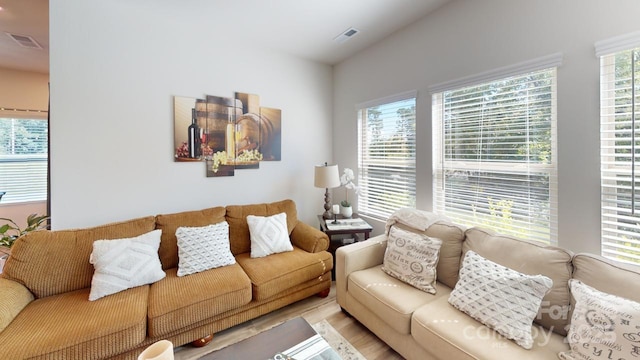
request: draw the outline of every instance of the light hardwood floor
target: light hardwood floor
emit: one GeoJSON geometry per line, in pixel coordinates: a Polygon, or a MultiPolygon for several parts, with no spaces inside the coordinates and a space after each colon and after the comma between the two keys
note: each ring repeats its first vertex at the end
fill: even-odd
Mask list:
{"type": "Polygon", "coordinates": [[[258,318],[239,325],[214,335],[214,340],[204,348],[195,348],[187,346],[176,349],[175,360],[188,360],[197,359],[204,354],[237,342],[266,330],[295,317],[303,317],[308,323],[313,324],[325,320],[334,328],[362,354],[367,360],[402,360],[402,357],[356,320],[343,313],[336,301],[335,288],[335,282],[327,298],[311,297],[298,302],[258,318]]]}

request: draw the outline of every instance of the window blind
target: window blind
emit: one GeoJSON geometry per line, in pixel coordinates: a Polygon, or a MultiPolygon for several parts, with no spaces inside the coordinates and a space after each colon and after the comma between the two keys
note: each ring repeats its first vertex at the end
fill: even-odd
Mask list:
{"type": "Polygon", "coordinates": [[[600,56],[601,66],[600,72],[601,130],[601,183],[602,255],[613,259],[636,263],[640,263],[640,113],[640,48],[634,48],[600,56]]]}
{"type": "Polygon", "coordinates": [[[6,192],[2,199],[2,203],[16,203],[34,201],[42,201],[47,199],[47,173],[48,151],[48,128],[46,120],[32,119],[0,118],[0,191],[6,192]]]}
{"type": "Polygon", "coordinates": [[[405,207],[415,207],[416,187],[416,126],[415,113],[416,101],[415,92],[404,94],[410,98],[394,96],[387,102],[379,100],[374,103],[368,103],[368,107],[360,108],[358,112],[358,182],[359,186],[358,205],[358,213],[382,219],[388,218],[395,210],[405,207]]]}
{"type": "Polygon", "coordinates": [[[434,209],[460,223],[470,226],[485,226],[507,234],[548,243],[557,243],[557,176],[556,153],[556,68],[552,67],[479,84],[434,93],[432,99],[434,150],[434,209]]]}

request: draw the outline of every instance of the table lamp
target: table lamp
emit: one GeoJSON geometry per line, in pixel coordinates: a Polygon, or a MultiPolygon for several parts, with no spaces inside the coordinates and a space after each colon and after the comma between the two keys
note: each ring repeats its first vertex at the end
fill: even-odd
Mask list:
{"type": "Polygon", "coordinates": [[[340,180],[338,166],[336,165],[328,165],[325,161],[325,165],[316,165],[315,168],[314,182],[314,186],[318,188],[325,188],[325,194],[324,201],[325,199],[323,218],[327,219],[331,218],[331,212],[329,211],[331,208],[331,200],[330,195],[328,189],[338,187],[341,185],[340,180]]]}

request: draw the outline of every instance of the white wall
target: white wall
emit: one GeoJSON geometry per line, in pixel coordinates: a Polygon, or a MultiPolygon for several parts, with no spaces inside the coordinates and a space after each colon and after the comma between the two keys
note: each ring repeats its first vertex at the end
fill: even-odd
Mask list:
{"type": "MultiPolygon", "coordinates": [[[[10,69],[0,68],[0,108],[39,110],[46,110],[48,105],[48,85],[49,79],[48,74],[44,74],[10,69]]],[[[42,201],[19,204],[8,204],[0,200],[0,218],[8,218],[14,220],[20,228],[26,227],[26,219],[28,215],[33,213],[46,214],[46,201],[42,201]]],[[[4,111],[0,110],[0,117],[38,118],[42,118],[46,119],[46,113],[29,114],[22,112],[4,111]]],[[[0,183],[0,191],[6,191],[2,187],[0,183]]],[[[0,221],[0,226],[6,222],[0,221]]]]}
{"type": "Polygon", "coordinates": [[[300,219],[314,225],[318,222],[314,215],[322,211],[324,190],[313,188],[313,165],[331,160],[332,67],[244,45],[234,40],[233,29],[219,28],[200,9],[178,1],[114,1],[50,0],[51,76],[51,147],[52,225],[54,229],[88,226],[135,217],[217,206],[275,201],[289,197],[296,201],[300,219]],[[258,170],[239,170],[234,177],[206,178],[204,163],[174,163],[173,158],[173,96],[201,97],[206,94],[232,97],[236,91],[260,95],[260,105],[282,109],[282,162],[262,162],[258,170]]]}
{"type": "MultiPolygon", "coordinates": [[[[454,0],[420,21],[336,66],[334,72],[334,152],[341,155],[340,165],[357,168],[355,104],[409,90],[418,90],[417,116],[418,146],[418,208],[432,209],[431,95],[427,92],[430,86],[559,52],[564,54],[563,64],[558,70],[558,159],[559,181],[559,245],[577,251],[600,252],[599,129],[599,61],[594,54],[594,42],[638,30],[637,16],[640,12],[640,2],[633,0],[604,1],[600,0],[528,1],[498,0],[454,0]]],[[[381,230],[381,224],[376,222],[376,230],[381,230]]]]}

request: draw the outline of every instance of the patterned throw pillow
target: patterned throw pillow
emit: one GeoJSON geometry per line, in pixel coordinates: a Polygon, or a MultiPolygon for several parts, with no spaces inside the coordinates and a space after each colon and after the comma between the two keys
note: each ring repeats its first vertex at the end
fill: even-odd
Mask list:
{"type": "Polygon", "coordinates": [[[571,350],[566,352],[558,353],[559,358],[564,360],[583,359],[634,359],[640,357],[640,303],[602,292],[582,283],[578,280],[570,279],[569,284],[571,292],[576,301],[567,338],[569,342],[571,350]]]}
{"type": "Polygon", "coordinates": [[[386,273],[421,290],[432,294],[436,293],[435,282],[436,284],[436,268],[438,260],[440,248],[442,244],[441,240],[424,235],[404,230],[396,227],[392,227],[389,232],[387,246],[383,261],[383,265],[382,270],[386,273]]]}
{"type": "Polygon", "coordinates": [[[468,251],[465,256],[460,271],[460,277],[448,300],[451,305],[509,339],[515,340],[516,343],[526,349],[531,349],[533,345],[531,330],[532,323],[539,310],[542,299],[549,291],[553,284],[551,279],[542,275],[526,275],[500,265],[486,259],[472,251],[468,251]]]}
{"type": "Polygon", "coordinates": [[[131,288],[159,281],[166,276],[159,259],[158,252],[162,230],[155,230],[133,238],[110,240],[98,240],[93,243],[93,250],[89,260],[94,266],[95,270],[92,280],[89,300],[93,301],[105,296],[131,288]]]}
{"type": "Polygon", "coordinates": [[[183,276],[200,272],[214,268],[235,264],[235,259],[230,250],[229,233],[229,224],[224,220],[223,222],[201,227],[177,227],[176,234],[179,258],[177,276],[183,276]]]}
{"type": "Polygon", "coordinates": [[[285,212],[267,217],[248,215],[247,220],[250,232],[251,248],[251,258],[263,257],[272,254],[294,250],[289,238],[285,212]]]}

